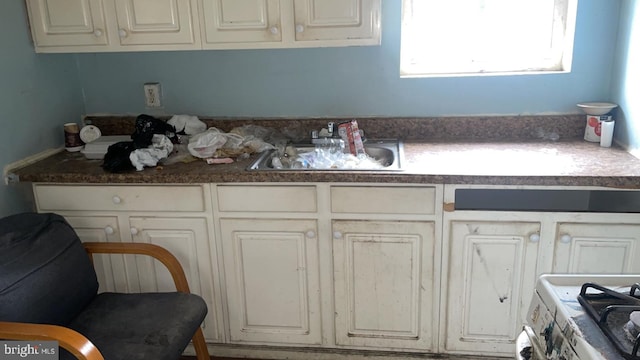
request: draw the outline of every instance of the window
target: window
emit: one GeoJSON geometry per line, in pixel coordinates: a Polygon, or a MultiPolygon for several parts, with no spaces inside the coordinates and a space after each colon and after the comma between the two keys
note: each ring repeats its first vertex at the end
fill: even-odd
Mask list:
{"type": "Polygon", "coordinates": [[[422,76],[450,74],[505,74],[556,71],[570,71],[577,4],[577,0],[403,0],[401,52],[401,76],[422,76]]]}

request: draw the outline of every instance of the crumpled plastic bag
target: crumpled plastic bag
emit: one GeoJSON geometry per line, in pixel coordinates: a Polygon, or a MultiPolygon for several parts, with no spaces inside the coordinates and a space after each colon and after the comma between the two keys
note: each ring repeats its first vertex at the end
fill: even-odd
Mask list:
{"type": "Polygon", "coordinates": [[[135,144],[131,141],[124,141],[122,142],[118,142],[109,146],[103,160],[102,166],[104,170],[114,173],[126,172],[135,169],[130,160],[130,155],[135,149],[135,144]]]}
{"type": "Polygon", "coordinates": [[[189,141],[188,148],[189,152],[194,156],[200,158],[206,158],[213,157],[214,153],[227,142],[227,138],[222,131],[214,127],[212,127],[201,133],[192,136],[189,141]]]}
{"type": "Polygon", "coordinates": [[[151,145],[147,148],[133,150],[129,156],[130,163],[135,167],[137,171],[142,171],[145,166],[151,167],[156,165],[161,160],[168,157],[173,150],[173,145],[170,139],[164,135],[154,134],[151,145]]]}
{"type": "Polygon", "coordinates": [[[197,116],[183,115],[175,115],[167,121],[167,124],[174,126],[177,133],[183,133],[187,135],[194,135],[206,131],[207,127],[205,123],[200,120],[197,116]]]}
{"type": "Polygon", "coordinates": [[[136,148],[145,148],[151,145],[153,137],[156,134],[166,135],[172,139],[172,141],[178,142],[177,136],[175,134],[176,130],[173,126],[161,120],[157,119],[152,116],[144,114],[140,114],[136,119],[134,132],[131,137],[136,148]]]}

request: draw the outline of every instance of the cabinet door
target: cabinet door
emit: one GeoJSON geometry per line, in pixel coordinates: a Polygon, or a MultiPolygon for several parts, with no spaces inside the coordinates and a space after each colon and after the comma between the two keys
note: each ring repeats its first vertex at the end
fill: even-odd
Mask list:
{"type": "Polygon", "coordinates": [[[535,283],[540,227],[540,223],[514,222],[450,221],[449,271],[448,288],[446,303],[447,310],[446,331],[446,350],[478,354],[482,353],[512,355],[516,338],[521,330],[535,283]]]}
{"type": "Polygon", "coordinates": [[[333,224],[336,340],[337,345],[433,350],[437,323],[434,314],[434,299],[438,298],[439,292],[434,286],[434,224],[430,222],[341,221],[335,220],[333,224]]]}
{"type": "MultiPolygon", "coordinates": [[[[203,325],[204,337],[214,341],[222,339],[215,321],[216,317],[213,300],[213,285],[212,276],[213,272],[210,255],[209,241],[206,219],[198,218],[162,218],[130,217],[129,222],[133,242],[149,243],[161,246],[171,252],[178,260],[182,266],[188,281],[191,293],[201,295],[207,304],[209,311],[203,325]]],[[[147,256],[128,257],[127,268],[129,285],[133,292],[154,292],[175,291],[174,283],[169,272],[163,264],[147,256]]]]}
{"type": "Polygon", "coordinates": [[[589,223],[560,223],[557,227],[553,267],[553,273],[577,273],[581,274],[598,273],[611,274],[640,273],[640,225],[621,225],[602,223],[597,224],[589,223]]]}
{"type": "Polygon", "coordinates": [[[220,219],[225,265],[225,278],[230,334],[230,341],[235,342],[252,342],[290,344],[320,344],[321,340],[317,224],[315,220],[292,220],[220,219]]]}
{"type": "Polygon", "coordinates": [[[193,13],[196,4],[191,0],[115,0],[119,36],[121,45],[173,45],[196,44],[196,30],[193,13]]]}
{"type": "Polygon", "coordinates": [[[294,0],[295,26],[295,41],[304,41],[331,40],[350,42],[350,40],[371,39],[373,43],[379,43],[380,21],[380,0],[294,0]]]}
{"type": "Polygon", "coordinates": [[[27,8],[29,13],[32,33],[36,47],[65,46],[107,45],[109,41],[106,27],[104,5],[103,0],[27,0],[27,8]]]}
{"type": "Polygon", "coordinates": [[[277,42],[282,41],[282,33],[280,9],[280,0],[201,0],[202,18],[202,26],[205,44],[277,42]]]}
{"type": "MultiPolygon", "coordinates": [[[[66,216],[65,218],[73,228],[82,242],[121,242],[118,224],[118,218],[114,216],[66,216]]],[[[124,256],[118,255],[97,254],[93,256],[94,266],[99,284],[99,292],[128,292],[129,290],[124,269],[124,256]]]]}

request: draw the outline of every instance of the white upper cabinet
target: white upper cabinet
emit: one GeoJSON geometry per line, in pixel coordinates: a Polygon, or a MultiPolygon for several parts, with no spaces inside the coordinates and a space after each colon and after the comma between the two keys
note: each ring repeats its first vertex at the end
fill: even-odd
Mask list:
{"type": "Polygon", "coordinates": [[[294,0],[295,20],[295,38],[296,42],[305,41],[316,41],[320,40],[333,41],[353,41],[363,45],[374,45],[379,44],[380,36],[380,2],[364,0],[294,0]]]}
{"type": "Polygon", "coordinates": [[[36,52],[90,52],[145,51],[220,49],[246,49],[380,45],[380,24],[381,0],[144,0],[26,0],[36,52]]]}
{"type": "Polygon", "coordinates": [[[195,23],[195,5],[189,0],[115,0],[115,6],[117,17],[119,43],[124,46],[137,45],[195,45],[197,41],[195,23]]]}
{"type": "Polygon", "coordinates": [[[200,0],[201,18],[201,26],[203,41],[203,48],[208,49],[288,48],[301,47],[316,47],[370,45],[380,45],[380,20],[381,4],[379,0],[200,0]]]}
{"type": "Polygon", "coordinates": [[[203,17],[202,28],[203,39],[205,44],[225,44],[282,42],[280,0],[201,0],[201,12],[203,17]]]}
{"type": "Polygon", "coordinates": [[[89,52],[122,51],[180,50],[201,49],[196,0],[26,0],[36,52],[89,52]]]}
{"type": "Polygon", "coordinates": [[[37,50],[43,51],[50,47],[69,46],[105,46],[109,44],[109,35],[107,31],[104,4],[103,0],[27,0],[27,6],[31,22],[31,30],[37,50]]]}

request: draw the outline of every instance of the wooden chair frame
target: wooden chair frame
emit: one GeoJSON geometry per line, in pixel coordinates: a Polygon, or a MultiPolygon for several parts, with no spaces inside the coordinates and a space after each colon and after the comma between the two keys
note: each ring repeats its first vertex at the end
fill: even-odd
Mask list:
{"type": "MultiPolygon", "coordinates": [[[[33,340],[58,341],[60,346],[68,351],[81,360],[104,360],[103,356],[91,341],[81,334],[71,329],[61,326],[41,324],[10,322],[0,322],[0,339],[15,340],[33,340]]],[[[166,266],[172,277],[178,292],[190,293],[188,283],[183,269],[175,256],[165,249],[157,245],[142,243],[87,242],[82,244],[92,260],[94,254],[133,254],[150,256],[158,260],[166,266]]],[[[210,358],[202,330],[199,327],[192,338],[197,360],[210,360],[210,358]]]]}

